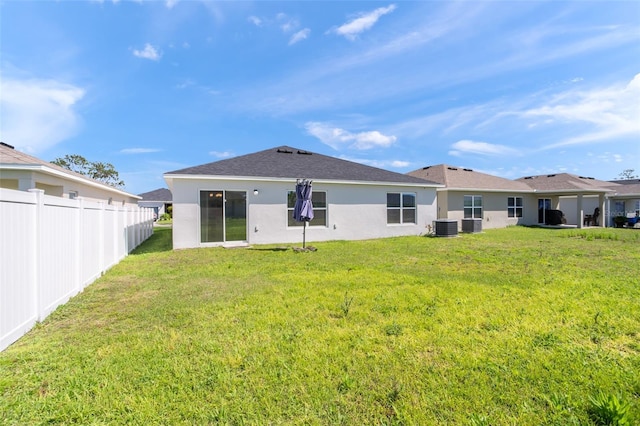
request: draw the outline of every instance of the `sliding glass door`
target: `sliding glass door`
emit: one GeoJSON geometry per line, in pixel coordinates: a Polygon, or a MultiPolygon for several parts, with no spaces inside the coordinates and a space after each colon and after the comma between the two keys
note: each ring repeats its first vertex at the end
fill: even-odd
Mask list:
{"type": "Polygon", "coordinates": [[[200,198],[201,243],[214,242],[246,241],[247,237],[246,191],[219,191],[200,191],[200,198]]]}
{"type": "Polygon", "coordinates": [[[550,210],[551,208],[551,199],[547,199],[542,198],[538,199],[538,224],[542,224],[546,223],[546,210],[550,210]]]}

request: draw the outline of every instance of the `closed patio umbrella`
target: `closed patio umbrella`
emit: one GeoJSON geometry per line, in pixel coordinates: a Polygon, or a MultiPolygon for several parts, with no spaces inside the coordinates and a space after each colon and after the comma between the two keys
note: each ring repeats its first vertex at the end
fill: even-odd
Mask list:
{"type": "Polygon", "coordinates": [[[314,216],[311,198],[312,198],[312,181],[305,179],[298,179],[296,185],[296,202],[294,206],[293,215],[294,221],[303,222],[303,248],[305,248],[306,230],[306,222],[312,220],[314,216]]]}

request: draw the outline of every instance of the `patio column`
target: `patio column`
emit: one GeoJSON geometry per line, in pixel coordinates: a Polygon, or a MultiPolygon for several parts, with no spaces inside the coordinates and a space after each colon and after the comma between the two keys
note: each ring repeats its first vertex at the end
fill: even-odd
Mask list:
{"type": "Polygon", "coordinates": [[[606,226],[605,209],[605,194],[599,194],[599,201],[600,215],[598,219],[598,226],[603,228],[606,226]]]}
{"type": "Polygon", "coordinates": [[[578,194],[577,199],[577,227],[582,229],[583,225],[584,218],[583,203],[583,194],[578,194]]]}

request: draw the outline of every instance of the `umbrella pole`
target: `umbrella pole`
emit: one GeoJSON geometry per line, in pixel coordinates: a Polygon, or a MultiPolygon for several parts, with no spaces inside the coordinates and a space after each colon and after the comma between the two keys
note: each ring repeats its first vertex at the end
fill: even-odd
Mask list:
{"type": "Polygon", "coordinates": [[[306,230],[306,221],[303,221],[303,248],[305,248],[305,244],[306,230]]]}

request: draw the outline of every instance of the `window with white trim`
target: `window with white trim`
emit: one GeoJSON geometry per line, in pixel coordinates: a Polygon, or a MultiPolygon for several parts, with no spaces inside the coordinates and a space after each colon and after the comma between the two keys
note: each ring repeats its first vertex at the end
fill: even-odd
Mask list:
{"type": "Polygon", "coordinates": [[[482,219],[482,195],[464,195],[464,218],[473,218],[482,219]]]}
{"type": "Polygon", "coordinates": [[[416,193],[387,193],[387,224],[416,224],[416,193]]]}
{"type": "Polygon", "coordinates": [[[508,217],[513,218],[519,218],[523,217],[523,197],[508,197],[507,210],[508,208],[508,217]]]}
{"type": "MultiPolygon", "coordinates": [[[[307,226],[327,226],[327,204],[326,199],[327,195],[326,191],[313,191],[311,201],[312,201],[314,217],[311,221],[309,221],[307,226]]],[[[297,222],[293,217],[293,212],[296,200],[296,191],[288,191],[287,198],[287,225],[290,227],[303,226],[303,222],[297,222]]]]}

